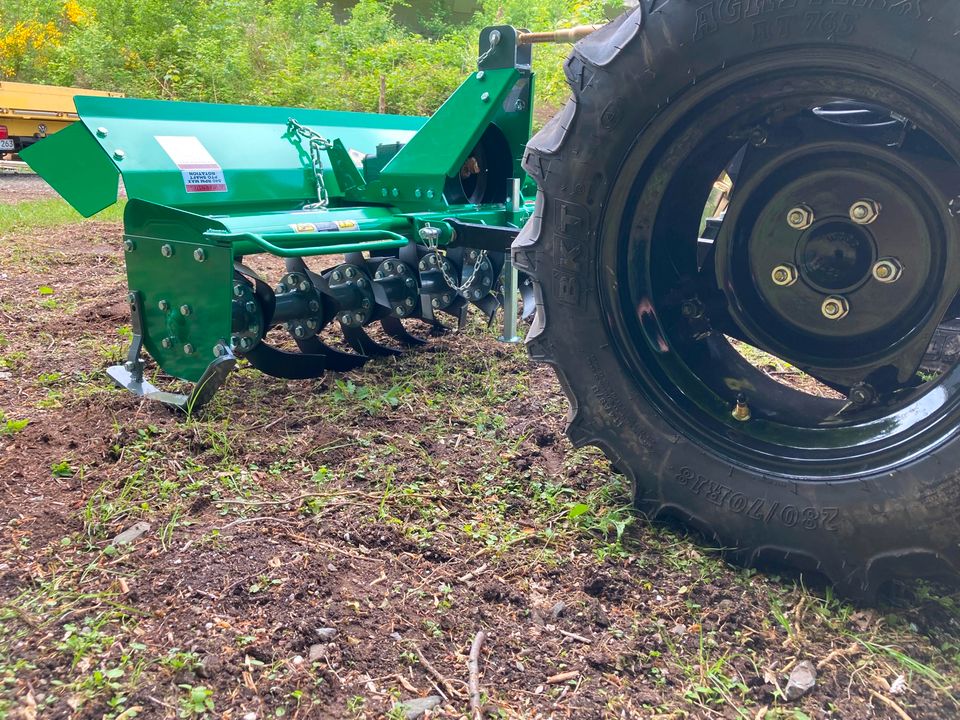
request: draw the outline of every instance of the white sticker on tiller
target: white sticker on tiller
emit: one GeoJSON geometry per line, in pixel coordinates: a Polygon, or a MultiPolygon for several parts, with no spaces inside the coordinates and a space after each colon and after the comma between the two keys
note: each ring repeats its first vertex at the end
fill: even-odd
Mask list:
{"type": "Polygon", "coordinates": [[[222,169],[197,137],[191,136],[155,136],[156,140],[181,171],[186,192],[191,193],[214,192],[224,192],[228,190],[222,169]]]}

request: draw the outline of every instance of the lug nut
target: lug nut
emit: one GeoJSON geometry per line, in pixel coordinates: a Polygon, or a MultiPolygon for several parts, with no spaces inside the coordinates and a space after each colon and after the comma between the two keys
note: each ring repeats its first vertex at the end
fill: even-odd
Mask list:
{"type": "Polygon", "coordinates": [[[902,275],[903,269],[900,262],[897,258],[890,257],[880,259],[874,266],[872,270],[872,274],[875,280],[882,283],[889,284],[897,282],[902,275]]]}
{"type": "Polygon", "coordinates": [[[844,318],[849,313],[850,307],[849,303],[846,298],[839,296],[829,296],[824,301],[821,308],[823,316],[828,319],[836,321],[844,318]]]}
{"type": "Polygon", "coordinates": [[[796,283],[799,277],[798,269],[792,264],[787,263],[776,266],[771,273],[772,282],[779,287],[788,287],[796,283]]]}
{"type": "Polygon", "coordinates": [[[849,210],[849,214],[850,218],[854,223],[862,225],[869,225],[876,221],[880,214],[882,208],[878,202],[870,199],[863,199],[854,203],[849,210]]]}
{"type": "Polygon", "coordinates": [[[815,215],[813,210],[807,205],[800,205],[790,210],[787,215],[787,221],[789,226],[795,230],[805,230],[812,226],[815,221],[815,215]]]}

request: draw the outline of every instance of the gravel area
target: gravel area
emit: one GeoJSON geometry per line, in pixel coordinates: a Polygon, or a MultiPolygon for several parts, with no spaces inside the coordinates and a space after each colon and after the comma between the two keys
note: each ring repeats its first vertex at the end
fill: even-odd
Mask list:
{"type": "Polygon", "coordinates": [[[0,172],[0,204],[12,204],[28,200],[58,197],[57,193],[37,175],[0,172]]]}

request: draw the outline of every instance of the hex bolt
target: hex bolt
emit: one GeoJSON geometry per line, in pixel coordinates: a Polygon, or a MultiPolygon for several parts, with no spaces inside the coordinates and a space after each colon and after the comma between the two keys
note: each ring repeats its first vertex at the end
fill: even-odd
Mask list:
{"type": "Polygon", "coordinates": [[[369,310],[371,306],[371,302],[369,299],[365,298],[361,301],[361,307],[365,310],[369,310]]]}
{"type": "Polygon", "coordinates": [[[255,341],[251,338],[247,337],[243,337],[240,341],[240,348],[245,351],[252,349],[255,341]]]}
{"type": "Polygon", "coordinates": [[[170,309],[170,303],[166,300],[159,300],[158,307],[161,311],[166,312],[170,309]]]}
{"type": "Polygon", "coordinates": [[[485,103],[489,102],[491,97],[489,92],[484,92],[481,96],[481,101],[485,103]]]}
{"type": "Polygon", "coordinates": [[[401,315],[404,313],[404,308],[401,306],[397,306],[395,309],[396,314],[401,315]]]}
{"type": "Polygon", "coordinates": [[[349,314],[345,314],[340,317],[341,324],[350,325],[352,322],[351,316],[349,314]]]}
{"type": "Polygon", "coordinates": [[[244,293],[244,288],[242,284],[238,283],[234,284],[233,292],[235,297],[239,298],[243,297],[244,293]]]}
{"type": "Polygon", "coordinates": [[[118,161],[122,161],[125,157],[125,152],[121,149],[116,149],[113,154],[114,159],[118,161]]]}
{"type": "Polygon", "coordinates": [[[874,401],[877,396],[875,389],[869,384],[861,382],[853,386],[850,391],[848,398],[851,402],[857,405],[865,405],[874,401]]]}
{"type": "Polygon", "coordinates": [[[351,279],[355,277],[357,273],[355,269],[351,267],[350,267],[345,270],[345,276],[349,279],[351,279]]]}
{"type": "Polygon", "coordinates": [[[445,294],[442,296],[442,300],[444,304],[448,304],[452,302],[452,298],[450,294],[445,294]]]}
{"type": "Polygon", "coordinates": [[[436,298],[434,298],[431,302],[431,306],[434,308],[440,308],[441,304],[440,300],[436,298]]]}
{"type": "Polygon", "coordinates": [[[305,338],[307,335],[307,329],[302,325],[297,325],[294,330],[293,333],[296,338],[301,339],[305,338]]]}
{"type": "Polygon", "coordinates": [[[799,278],[799,273],[797,267],[789,263],[785,263],[775,267],[771,274],[771,278],[774,284],[780,287],[789,287],[796,283],[799,278]]]}
{"type": "Polygon", "coordinates": [[[126,252],[131,252],[135,250],[135,243],[131,240],[125,240],[123,244],[124,248],[126,252]]]}
{"type": "Polygon", "coordinates": [[[319,301],[315,300],[311,300],[308,306],[311,312],[319,312],[321,309],[321,305],[319,301]]]}
{"type": "Polygon", "coordinates": [[[354,314],[354,318],[357,323],[362,323],[364,320],[364,316],[363,314],[358,312],[354,314]]]}
{"type": "Polygon", "coordinates": [[[311,289],[311,285],[308,281],[303,281],[298,285],[298,289],[302,292],[307,292],[311,289]]]}
{"type": "Polygon", "coordinates": [[[396,268],[398,274],[402,275],[406,274],[407,270],[407,266],[402,263],[399,263],[396,268]]]}
{"type": "Polygon", "coordinates": [[[186,355],[190,355],[194,354],[195,350],[193,345],[188,343],[184,345],[183,350],[186,355]]]}
{"type": "Polygon", "coordinates": [[[421,272],[426,271],[427,267],[427,266],[426,262],[422,261],[420,261],[418,265],[418,267],[421,272]]]}
{"type": "Polygon", "coordinates": [[[162,348],[166,349],[170,349],[173,345],[173,341],[169,338],[164,338],[161,340],[161,344],[162,348]]]}
{"type": "Polygon", "coordinates": [[[251,300],[246,302],[244,306],[247,313],[252,314],[256,313],[258,308],[256,302],[251,300]]]}
{"type": "Polygon", "coordinates": [[[173,247],[169,244],[165,244],[161,246],[161,253],[163,257],[168,258],[172,257],[174,253],[173,247]]]}
{"type": "Polygon", "coordinates": [[[702,317],[704,313],[704,309],[702,304],[698,299],[685,300],[681,305],[681,315],[687,319],[696,319],[702,317]]]}
{"type": "Polygon", "coordinates": [[[314,319],[307,319],[306,324],[307,328],[312,331],[315,331],[319,329],[319,322],[314,319]]]}
{"type": "Polygon", "coordinates": [[[849,214],[850,219],[856,224],[865,225],[871,224],[877,220],[880,214],[882,208],[879,202],[869,199],[861,199],[856,202],[850,207],[849,214]]]}
{"type": "Polygon", "coordinates": [[[331,280],[334,282],[340,282],[342,279],[342,274],[338,271],[334,271],[331,276],[331,280]]]}
{"type": "Polygon", "coordinates": [[[383,272],[377,271],[375,274],[375,279],[378,280],[382,280],[384,276],[383,272]]]}
{"type": "Polygon", "coordinates": [[[386,273],[387,272],[393,272],[394,268],[394,266],[392,262],[386,261],[383,266],[386,273]]]}
{"type": "Polygon", "coordinates": [[[218,358],[226,354],[226,349],[224,345],[218,343],[218,344],[214,346],[213,351],[213,357],[218,358]]]}
{"type": "Polygon", "coordinates": [[[184,303],[179,309],[181,315],[186,317],[192,314],[192,308],[188,305],[184,303]]]}
{"type": "Polygon", "coordinates": [[[405,301],[405,305],[410,308],[413,308],[415,304],[415,300],[412,298],[407,298],[405,301]]]}
{"type": "Polygon", "coordinates": [[[800,205],[790,210],[787,215],[787,222],[790,227],[795,230],[806,230],[814,224],[815,220],[815,213],[808,205],[800,205]]]}
{"type": "Polygon", "coordinates": [[[902,265],[898,259],[893,257],[881,258],[873,267],[872,272],[874,279],[881,283],[888,284],[896,283],[901,278],[903,271],[902,265]]]}
{"type": "Polygon", "coordinates": [[[848,315],[850,310],[850,305],[846,298],[842,296],[829,296],[823,302],[821,309],[823,316],[829,320],[837,321],[842,319],[848,315]]]}
{"type": "Polygon", "coordinates": [[[434,253],[429,256],[429,264],[432,266],[437,266],[438,264],[438,258],[436,254],[434,253]]]}
{"type": "Polygon", "coordinates": [[[281,283],[276,286],[275,291],[276,294],[283,294],[287,292],[288,290],[287,286],[283,283],[281,283]]]}
{"type": "Polygon", "coordinates": [[[407,278],[406,282],[405,280],[405,285],[411,289],[416,287],[416,281],[412,278],[407,278]]]}
{"type": "Polygon", "coordinates": [[[482,291],[478,290],[474,290],[476,291],[473,291],[473,298],[476,300],[482,299],[483,295],[482,291]]]}
{"type": "Polygon", "coordinates": [[[193,256],[196,261],[200,263],[204,262],[206,259],[206,254],[205,250],[201,248],[198,248],[194,250],[193,256]]]}
{"type": "Polygon", "coordinates": [[[367,288],[369,285],[369,281],[365,278],[359,278],[357,282],[358,287],[363,288],[367,288]]]}
{"type": "Polygon", "coordinates": [[[109,132],[107,128],[101,126],[97,128],[96,133],[98,137],[103,138],[108,136],[109,132]]]}

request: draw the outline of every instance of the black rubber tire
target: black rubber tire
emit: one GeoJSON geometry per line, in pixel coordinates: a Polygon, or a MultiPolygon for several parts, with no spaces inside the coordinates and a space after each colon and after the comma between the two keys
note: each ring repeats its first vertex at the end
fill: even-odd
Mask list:
{"type": "Polygon", "coordinates": [[[960,436],[956,435],[919,459],[880,473],[807,482],[743,467],[694,442],[666,420],[620,357],[603,303],[603,290],[618,282],[603,256],[605,223],[626,201],[619,188],[646,138],[663,132],[671,116],[711,92],[731,74],[746,76],[772,62],[791,62],[826,52],[846,53],[847,62],[864,62],[879,73],[898,72],[926,79],[927,90],[935,88],[940,104],[960,122],[960,3],[950,0],[643,0],[640,6],[577,45],[565,68],[574,98],[530,143],[524,165],[540,186],[537,213],[514,244],[514,263],[536,281],[538,313],[527,339],[531,358],[553,365],[571,404],[568,433],[576,446],[597,445],[633,483],[637,508],[651,518],[674,515],[722,545],[737,564],[752,565],[774,562],[824,574],[845,596],[869,596],[895,576],[958,576],[960,554],[960,436]]]}

